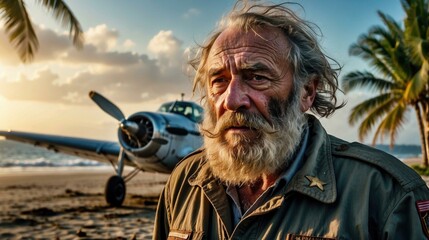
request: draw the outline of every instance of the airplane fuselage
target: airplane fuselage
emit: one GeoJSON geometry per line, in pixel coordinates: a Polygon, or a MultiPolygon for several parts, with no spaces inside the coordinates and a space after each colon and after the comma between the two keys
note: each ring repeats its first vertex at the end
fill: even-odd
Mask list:
{"type": "Polygon", "coordinates": [[[136,164],[141,169],[145,171],[152,171],[169,173],[181,159],[202,145],[202,140],[198,128],[198,124],[183,116],[175,113],[163,112],[139,112],[130,116],[127,120],[135,121],[149,129],[140,138],[140,144],[130,141],[127,135],[124,135],[122,131],[118,129],[119,142],[124,149],[129,160],[136,164]]]}

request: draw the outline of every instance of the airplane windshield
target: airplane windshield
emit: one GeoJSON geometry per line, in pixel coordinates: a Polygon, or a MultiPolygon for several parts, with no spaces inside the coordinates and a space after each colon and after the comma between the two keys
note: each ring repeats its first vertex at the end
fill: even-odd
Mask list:
{"type": "Polygon", "coordinates": [[[203,117],[203,108],[194,103],[190,102],[175,101],[177,102],[173,102],[165,103],[157,110],[160,112],[168,112],[182,115],[195,122],[201,122],[203,117]]]}

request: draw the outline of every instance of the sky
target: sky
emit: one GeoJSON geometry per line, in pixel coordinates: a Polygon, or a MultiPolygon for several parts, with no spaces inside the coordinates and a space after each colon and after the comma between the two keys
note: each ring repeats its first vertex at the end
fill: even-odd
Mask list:
{"type": "MultiPolygon", "coordinates": [[[[162,102],[180,99],[180,94],[185,93],[186,100],[197,100],[192,94],[192,80],[187,72],[187,54],[191,48],[204,42],[205,38],[213,30],[218,20],[234,6],[234,1],[184,0],[179,1],[167,0],[65,0],[81,24],[85,34],[85,43],[82,49],[78,50],[73,47],[65,29],[56,21],[52,15],[34,1],[26,0],[27,8],[39,38],[40,48],[31,64],[24,64],[19,60],[17,52],[7,40],[2,22],[0,25],[0,130],[13,130],[110,140],[116,140],[117,122],[97,107],[88,97],[89,91],[94,90],[102,94],[120,107],[126,116],[139,111],[155,111],[162,102]]],[[[373,69],[357,57],[349,56],[348,51],[351,44],[356,42],[359,36],[367,32],[371,26],[382,24],[376,12],[379,10],[401,22],[404,15],[399,0],[369,0],[355,1],[333,0],[300,0],[301,7],[295,4],[291,5],[301,17],[314,23],[320,28],[321,33],[319,39],[324,51],[343,66],[339,79],[350,71],[373,69]]],[[[339,99],[347,102],[346,108],[338,110],[330,119],[321,119],[328,133],[349,141],[359,141],[357,126],[348,125],[348,117],[351,107],[374,94],[365,89],[344,95],[340,94],[339,99]]],[[[414,112],[410,109],[406,116],[408,120],[401,130],[396,142],[400,144],[419,144],[418,130],[414,112]]],[[[373,140],[371,135],[362,142],[369,143],[373,140]]],[[[388,145],[390,139],[386,138],[381,142],[388,145]]]]}

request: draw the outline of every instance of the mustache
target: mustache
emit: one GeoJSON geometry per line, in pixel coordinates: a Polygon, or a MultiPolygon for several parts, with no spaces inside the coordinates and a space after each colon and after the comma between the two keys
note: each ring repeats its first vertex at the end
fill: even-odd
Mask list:
{"type": "Polygon", "coordinates": [[[222,135],[223,132],[230,128],[235,127],[241,127],[248,128],[254,130],[271,134],[275,133],[276,131],[275,127],[268,122],[264,117],[257,113],[245,112],[225,112],[221,118],[214,124],[213,118],[209,120],[216,126],[206,126],[212,124],[208,124],[204,121],[202,126],[200,130],[206,136],[210,138],[216,138],[222,135]],[[212,129],[208,128],[212,127],[212,129]]]}

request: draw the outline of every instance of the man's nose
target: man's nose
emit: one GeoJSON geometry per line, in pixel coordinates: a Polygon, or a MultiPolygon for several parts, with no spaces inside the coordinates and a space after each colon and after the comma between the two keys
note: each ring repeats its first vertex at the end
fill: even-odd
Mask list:
{"type": "Polygon", "coordinates": [[[250,108],[250,100],[248,96],[248,90],[246,84],[241,81],[240,78],[235,78],[233,77],[230,82],[226,91],[226,96],[224,102],[224,109],[227,110],[232,111],[236,111],[241,108],[245,108],[246,109],[250,108]]]}

